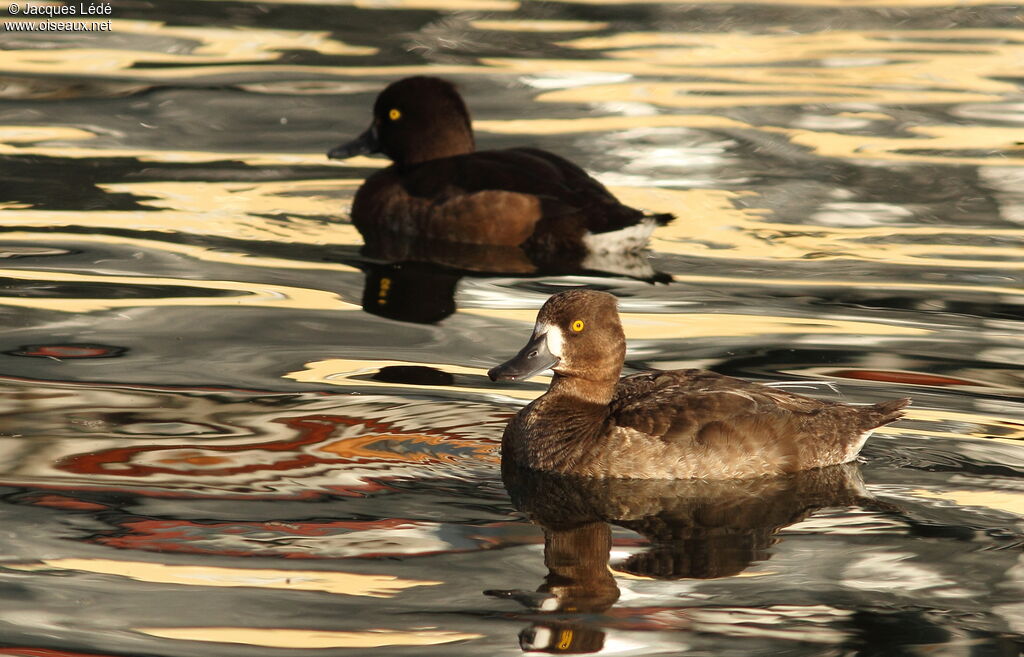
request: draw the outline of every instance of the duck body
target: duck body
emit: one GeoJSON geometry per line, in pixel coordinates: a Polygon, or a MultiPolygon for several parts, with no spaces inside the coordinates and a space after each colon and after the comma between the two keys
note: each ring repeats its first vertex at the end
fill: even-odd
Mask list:
{"type": "Polygon", "coordinates": [[[533,402],[511,421],[503,436],[503,453],[535,469],[590,477],[731,479],[777,475],[853,461],[873,429],[898,419],[904,400],[863,407],[815,399],[703,370],[645,372],[620,379],[609,404],[579,404],[574,397],[556,389],[533,402]]]}
{"type": "Polygon", "coordinates": [[[388,234],[418,235],[428,239],[475,244],[522,247],[530,252],[583,256],[590,252],[642,249],[654,228],[669,222],[673,216],[665,214],[650,215],[620,203],[607,189],[578,166],[554,154],[535,148],[476,151],[470,118],[462,100],[451,84],[438,78],[416,77],[397,81],[385,89],[376,100],[371,128],[358,138],[329,152],[329,157],[340,159],[363,153],[380,152],[391,158],[394,164],[370,176],[356,193],[352,209],[352,221],[367,242],[388,234]]]}
{"type": "Polygon", "coordinates": [[[862,407],[816,399],[703,370],[653,371],[619,378],[626,347],[613,296],[588,290],[575,290],[553,296],[541,310],[532,340],[517,357],[489,372],[491,378],[524,378],[550,366],[555,373],[549,390],[520,411],[508,424],[502,438],[502,456],[533,469],[577,476],[658,479],[727,479],[777,475],[852,461],[874,429],[899,419],[910,399],[899,399],[862,407]]]}

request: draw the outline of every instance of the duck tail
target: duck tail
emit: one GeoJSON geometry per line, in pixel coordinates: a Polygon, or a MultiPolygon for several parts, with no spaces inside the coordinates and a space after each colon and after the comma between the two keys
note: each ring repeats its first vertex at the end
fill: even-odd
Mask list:
{"type": "Polygon", "coordinates": [[[657,226],[663,226],[667,225],[676,219],[675,215],[671,213],[656,213],[645,215],[649,218],[653,220],[657,226]]]}
{"type": "Polygon", "coordinates": [[[877,403],[868,407],[870,411],[868,418],[870,422],[869,428],[876,428],[893,422],[900,419],[904,416],[903,410],[913,402],[909,397],[877,403]]]}

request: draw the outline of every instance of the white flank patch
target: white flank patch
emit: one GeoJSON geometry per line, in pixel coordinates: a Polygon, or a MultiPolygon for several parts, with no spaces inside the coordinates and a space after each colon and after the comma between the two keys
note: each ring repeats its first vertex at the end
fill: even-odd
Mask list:
{"type": "Polygon", "coordinates": [[[581,264],[583,269],[603,272],[631,277],[639,279],[651,279],[656,273],[643,253],[632,251],[630,252],[604,252],[598,253],[588,252],[581,264]]]}
{"type": "Polygon", "coordinates": [[[564,341],[564,337],[560,328],[549,324],[544,324],[542,329],[546,335],[546,343],[549,353],[553,356],[560,359],[562,358],[562,352],[564,341]]]}
{"type": "Polygon", "coordinates": [[[865,443],[875,430],[875,428],[861,433],[859,439],[854,443],[849,446],[846,457],[847,461],[854,459],[859,453],[865,443]]]}
{"type": "Polygon", "coordinates": [[[588,233],[583,236],[583,241],[589,252],[595,254],[614,252],[635,251],[645,247],[656,225],[655,219],[650,218],[644,218],[639,223],[620,230],[598,233],[588,233]]]}

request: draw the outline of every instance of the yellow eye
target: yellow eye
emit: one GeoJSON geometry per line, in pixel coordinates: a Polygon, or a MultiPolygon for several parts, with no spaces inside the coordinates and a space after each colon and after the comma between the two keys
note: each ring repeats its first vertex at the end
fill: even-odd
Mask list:
{"type": "Polygon", "coordinates": [[[571,327],[574,332],[581,332],[584,328],[584,322],[581,320],[576,320],[572,323],[571,327]]]}
{"type": "Polygon", "coordinates": [[[402,115],[401,111],[393,107],[388,114],[390,120],[395,121],[399,119],[402,115]]]}

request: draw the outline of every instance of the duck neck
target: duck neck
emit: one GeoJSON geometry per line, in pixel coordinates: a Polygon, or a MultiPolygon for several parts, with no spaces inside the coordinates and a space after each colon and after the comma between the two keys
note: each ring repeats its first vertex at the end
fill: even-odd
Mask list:
{"type": "Polygon", "coordinates": [[[475,142],[471,127],[467,125],[456,124],[435,130],[428,135],[424,134],[406,145],[401,157],[400,166],[411,166],[427,161],[467,154],[475,151],[475,142]]]}
{"type": "Polygon", "coordinates": [[[546,393],[531,403],[530,410],[524,418],[523,434],[506,431],[503,437],[503,453],[532,468],[556,472],[586,474],[585,470],[604,438],[602,433],[609,416],[609,403],[614,393],[615,381],[594,381],[556,373],[546,393]]]}
{"type": "Polygon", "coordinates": [[[611,402],[618,380],[618,370],[609,376],[583,376],[575,374],[571,375],[562,374],[555,372],[548,394],[558,397],[571,398],[604,407],[611,402]]]}

